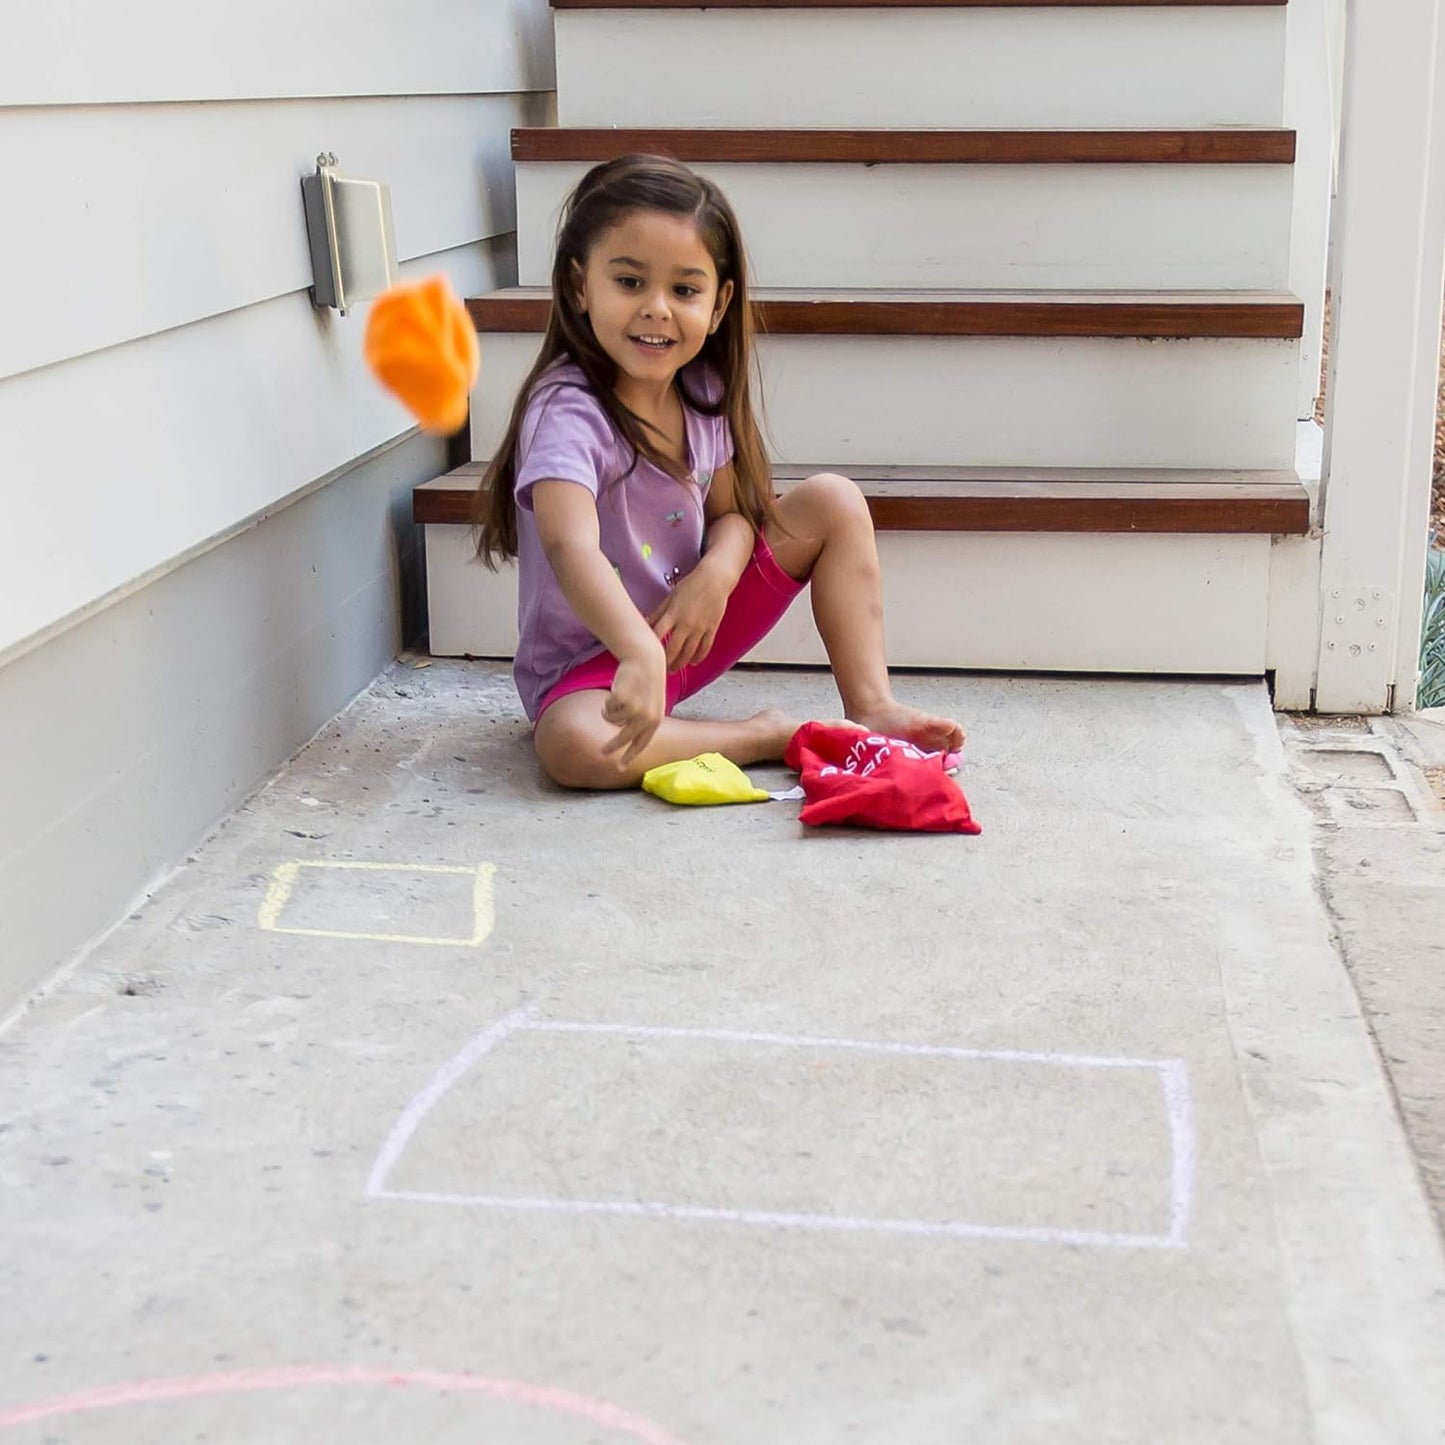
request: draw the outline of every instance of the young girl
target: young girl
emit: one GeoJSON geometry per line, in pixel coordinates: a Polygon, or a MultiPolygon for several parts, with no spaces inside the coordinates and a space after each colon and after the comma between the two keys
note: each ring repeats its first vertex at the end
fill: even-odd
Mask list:
{"type": "Polygon", "coordinates": [[[892,695],[885,663],[879,567],[870,514],[858,487],[840,475],[816,474],[776,498],[750,395],[752,323],[742,242],[732,209],[716,187],[670,158],[630,156],[595,166],[579,183],[565,207],[552,277],[552,309],[539,357],[521,390],[506,435],[478,494],[479,554],[487,564],[518,557],[520,638],[513,671],[541,765],[556,783],[575,788],[631,787],[652,767],[714,750],[740,764],[779,759],[799,721],[773,710],[737,722],[671,718],[674,706],[727,670],[765,635],[806,584],[847,717],[877,733],[909,739],[928,750],[959,748],[964,736],[958,723],[902,705],[892,695]]]}

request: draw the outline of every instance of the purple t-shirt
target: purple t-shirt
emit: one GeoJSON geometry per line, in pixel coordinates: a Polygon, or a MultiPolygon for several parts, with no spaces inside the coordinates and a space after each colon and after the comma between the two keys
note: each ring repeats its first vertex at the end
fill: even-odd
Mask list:
{"type": "MultiPolygon", "coordinates": [[[[531,504],[531,487],[539,480],[566,480],[583,485],[596,499],[601,551],[617,572],[634,604],[647,616],[699,561],[704,530],[703,502],[714,473],[732,460],[733,443],[726,417],[710,417],[683,403],[690,480],[682,483],[639,455],[631,473],[632,449],[616,431],[576,363],[559,358],[536,381],[525,409],[518,437],[515,493],[517,505],[519,588],[519,641],[513,675],[527,716],[535,720],[541,699],[569,670],[606,648],[576,616],[563,594],[540,543],[531,504]]],[[[721,396],[721,379],[710,369],[694,361],[681,376],[687,391],[713,402],[721,396]]]]}

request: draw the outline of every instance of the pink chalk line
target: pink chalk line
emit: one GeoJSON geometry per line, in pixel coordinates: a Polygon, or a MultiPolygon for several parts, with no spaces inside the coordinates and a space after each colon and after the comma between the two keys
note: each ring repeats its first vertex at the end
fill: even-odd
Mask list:
{"type": "Polygon", "coordinates": [[[529,1384],[521,1381],[427,1370],[393,1370],[360,1366],[316,1365],[247,1370],[119,1384],[0,1411],[0,1429],[51,1417],[84,1413],[112,1407],[205,1396],[288,1389],[307,1386],[376,1386],[418,1388],[481,1394],[497,1400],[578,1418],[598,1427],[619,1431],[644,1445],[685,1445],[680,1440],[647,1421],[609,1403],[559,1389],[529,1384]]]}

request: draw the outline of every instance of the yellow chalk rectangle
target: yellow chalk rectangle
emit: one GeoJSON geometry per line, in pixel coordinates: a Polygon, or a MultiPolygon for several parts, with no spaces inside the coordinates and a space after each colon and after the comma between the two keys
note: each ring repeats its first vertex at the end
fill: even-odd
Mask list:
{"type": "Polygon", "coordinates": [[[484,942],[493,930],[495,919],[492,886],[496,865],[485,862],[474,867],[355,861],[290,860],[277,866],[258,914],[258,925],[265,930],[304,936],[338,938],[445,946],[476,946],[484,942]],[[470,936],[448,936],[297,927],[283,924],[281,918],[292,899],[303,869],[326,870],[370,870],[380,872],[461,875],[473,877],[472,900],[472,931],[470,936]]]}

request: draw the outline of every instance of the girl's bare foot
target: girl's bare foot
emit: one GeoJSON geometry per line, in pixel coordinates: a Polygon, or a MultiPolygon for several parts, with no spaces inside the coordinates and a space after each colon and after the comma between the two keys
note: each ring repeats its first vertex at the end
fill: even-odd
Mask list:
{"type": "Polygon", "coordinates": [[[951,752],[962,748],[965,738],[964,730],[955,720],[930,714],[895,701],[862,711],[851,720],[877,734],[906,740],[925,751],[951,752]]]}
{"type": "Polygon", "coordinates": [[[755,714],[746,721],[757,729],[757,749],[754,756],[748,760],[757,762],[782,760],[789,741],[802,723],[780,710],[770,709],[755,714]]]}

